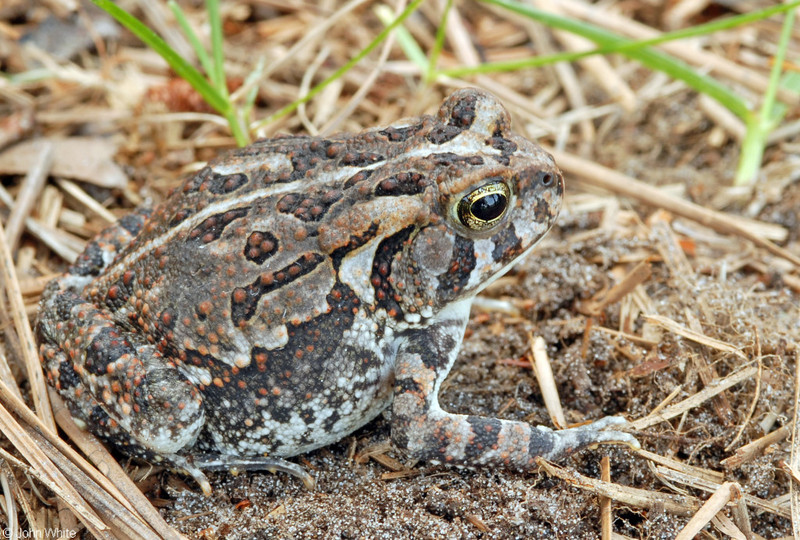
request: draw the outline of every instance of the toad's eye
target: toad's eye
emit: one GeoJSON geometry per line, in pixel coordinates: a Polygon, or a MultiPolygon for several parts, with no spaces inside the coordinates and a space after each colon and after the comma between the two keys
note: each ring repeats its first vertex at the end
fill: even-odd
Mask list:
{"type": "Polygon", "coordinates": [[[479,231],[487,230],[496,224],[504,215],[508,207],[510,196],[510,192],[506,183],[502,181],[494,181],[478,188],[466,195],[459,201],[457,211],[458,217],[462,224],[472,230],[479,231]]]}

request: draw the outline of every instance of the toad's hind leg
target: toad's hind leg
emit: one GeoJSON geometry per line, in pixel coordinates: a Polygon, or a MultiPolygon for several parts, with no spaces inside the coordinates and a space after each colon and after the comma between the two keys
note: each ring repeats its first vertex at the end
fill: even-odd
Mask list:
{"type": "Polygon", "coordinates": [[[40,345],[39,352],[49,382],[66,401],[72,413],[87,429],[127,455],[185,471],[195,478],[205,491],[210,488],[202,472],[180,455],[180,451],[193,445],[204,424],[203,402],[199,391],[180,371],[151,344],[120,327],[107,312],[85,301],[72,290],[63,290],[63,280],[69,276],[52,281],[45,292],[37,327],[40,345]]]}
{"type": "Polygon", "coordinates": [[[527,423],[470,415],[451,414],[440,408],[437,397],[438,391],[456,356],[465,325],[465,311],[454,310],[452,320],[445,317],[430,327],[410,333],[398,351],[395,364],[395,392],[392,410],[392,437],[395,444],[415,458],[450,464],[476,467],[485,466],[506,467],[523,470],[535,468],[535,458],[559,459],[584,447],[598,443],[623,443],[633,447],[640,446],[635,438],[629,434],[609,429],[626,423],[623,418],[609,417],[585,426],[557,431],[541,426],[533,426],[527,423]]]}
{"type": "Polygon", "coordinates": [[[73,415],[91,431],[129,455],[184,470],[196,478],[201,485],[209,485],[202,473],[178,453],[193,444],[204,424],[203,401],[198,389],[157,348],[131,329],[130,324],[115,320],[113,310],[107,305],[90,303],[82,296],[83,290],[138,233],[149,212],[143,210],[124,219],[88,244],[84,252],[66,274],[48,284],[42,296],[37,324],[40,357],[50,383],[67,402],[73,415]]]}

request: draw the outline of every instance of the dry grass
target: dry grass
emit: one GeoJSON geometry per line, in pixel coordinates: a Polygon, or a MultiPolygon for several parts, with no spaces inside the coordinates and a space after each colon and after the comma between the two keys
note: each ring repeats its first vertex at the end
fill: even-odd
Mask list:
{"type": "MultiPolygon", "coordinates": [[[[571,197],[558,227],[536,256],[493,286],[473,317],[464,352],[442,397],[451,410],[473,410],[549,424],[530,370],[530,334],[540,336],[552,363],[553,381],[541,394],[560,396],[566,410],[551,413],[559,424],[583,415],[624,414],[645,449],[639,452],[604,448],[559,465],[542,462],[539,474],[460,472],[405,463],[385,442],[385,422],[366,428],[339,445],[300,459],[323,479],[321,493],[307,493],[289,479],[257,475],[239,480],[216,474],[215,497],[204,498],[173,474],[121,467],[102,445],[75,427],[61,403],[52,413],[30,326],[43,285],[77,256],[86,240],[145,199],[158,200],[188,172],[233,143],[220,119],[153,54],[92,10],[80,12],[79,21],[90,21],[88,32],[68,21],[56,30],[46,18],[67,15],[68,1],[7,0],[0,5],[0,67],[17,79],[0,81],[0,199],[4,206],[0,243],[4,339],[0,345],[0,525],[12,529],[85,531],[98,538],[254,537],[391,536],[498,537],[552,535],[559,537],[788,537],[800,527],[799,460],[795,449],[800,295],[800,189],[797,184],[800,144],[797,94],[781,93],[791,112],[772,137],[761,181],[749,189],[729,189],[744,126],[712,102],[621,57],[595,57],[550,68],[422,84],[420,72],[391,40],[293,115],[265,127],[263,133],[352,131],[431,111],[451,89],[475,84],[496,93],[512,112],[517,130],[548,145],[566,174],[571,197]]],[[[260,55],[267,59],[266,75],[259,85],[256,117],[265,118],[335,71],[382,29],[369,2],[303,4],[292,0],[233,1],[223,6],[230,87],[239,87],[260,55]]],[[[450,14],[441,66],[452,67],[587,47],[583,41],[476,3],[463,2],[450,14]]],[[[701,45],[673,42],[663,49],[727,83],[756,104],[763,93],[781,21],[771,20],[708,37],[701,45]]],[[[599,24],[628,37],[643,38],[724,14],[723,3],[634,1],[592,6],[576,0],[538,1],[538,5],[599,24]]],[[[141,0],[142,14],[179,51],[190,51],[162,2],[141,0]]],[[[429,1],[406,25],[425,51],[433,46],[441,2],[429,1]]],[[[186,6],[192,22],[201,29],[204,11],[186,6]]],[[[733,3],[736,9],[752,9],[759,1],[733,3]]],[[[798,58],[798,35],[788,58],[798,58]]]]}

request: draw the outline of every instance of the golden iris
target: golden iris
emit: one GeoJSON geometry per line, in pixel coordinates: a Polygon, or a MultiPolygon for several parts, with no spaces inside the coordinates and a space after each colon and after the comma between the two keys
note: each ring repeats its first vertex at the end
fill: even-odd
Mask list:
{"type": "Polygon", "coordinates": [[[504,215],[508,207],[510,196],[510,191],[506,183],[501,181],[495,181],[477,188],[466,195],[459,201],[457,211],[458,217],[463,225],[473,230],[480,231],[488,229],[495,225],[504,215]]]}

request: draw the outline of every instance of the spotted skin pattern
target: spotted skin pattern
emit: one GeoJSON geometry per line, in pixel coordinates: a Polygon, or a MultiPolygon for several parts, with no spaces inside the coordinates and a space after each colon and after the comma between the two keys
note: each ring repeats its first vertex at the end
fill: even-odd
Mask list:
{"type": "Polygon", "coordinates": [[[563,179],[551,157],[536,145],[512,133],[508,114],[492,95],[471,88],[452,93],[435,116],[424,116],[379,129],[321,139],[301,136],[263,140],[219,158],[188,179],[156,209],[141,208],[92,240],[76,263],[44,291],[37,327],[41,357],[49,382],[64,397],[76,419],[125,454],[188,472],[209,492],[203,469],[260,468],[308,475],[283,459],[338,441],[391,406],[393,441],[412,457],[467,466],[532,468],[535,456],[558,458],[598,441],[636,443],[632,436],[607,428],[623,421],[613,417],[579,428],[556,432],[518,422],[446,413],[438,406],[437,393],[457,354],[474,295],[532,249],[554,223],[563,197],[563,179]]]}

